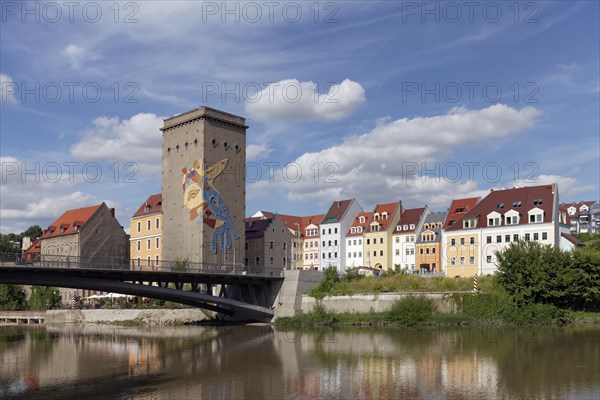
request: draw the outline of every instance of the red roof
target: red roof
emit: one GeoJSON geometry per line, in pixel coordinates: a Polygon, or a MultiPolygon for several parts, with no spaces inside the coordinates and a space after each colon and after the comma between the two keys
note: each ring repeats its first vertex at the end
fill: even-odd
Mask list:
{"type": "Polygon", "coordinates": [[[479,202],[480,198],[478,197],[472,197],[474,198],[455,199],[452,201],[446,220],[444,224],[444,229],[445,229],[457,222],[459,220],[479,202]]]}
{"type": "Polygon", "coordinates": [[[367,227],[370,219],[372,218],[373,212],[364,212],[360,213],[356,216],[352,226],[350,228],[346,236],[361,236],[367,231],[367,227]],[[357,228],[358,227],[362,227],[362,231],[357,233],[355,229],[355,233],[351,233],[353,228],[357,228]],[[364,217],[364,221],[362,224],[360,221],[360,217],[364,217]]]}
{"type": "Polygon", "coordinates": [[[158,193],[150,196],[138,209],[132,218],[140,217],[145,215],[149,215],[162,212],[162,193],[158,193]]]}
{"type": "Polygon", "coordinates": [[[347,210],[351,204],[353,200],[351,199],[347,199],[349,200],[334,201],[325,215],[323,219],[322,223],[339,223],[347,210]]]}
{"type": "MultiPolygon", "coordinates": [[[[401,233],[406,233],[414,231],[423,214],[426,208],[424,207],[422,208],[406,209],[402,214],[398,223],[396,227],[401,227],[407,225],[409,228],[408,230],[401,230],[401,233]],[[411,224],[415,227],[415,229],[410,229],[411,224]]],[[[396,231],[400,232],[397,228],[396,231]]]]}
{"type": "Polygon", "coordinates": [[[39,239],[37,239],[33,241],[33,243],[27,249],[25,252],[27,254],[40,254],[41,252],[41,240],[39,239]]]}
{"type": "Polygon", "coordinates": [[[387,230],[395,211],[401,204],[400,202],[394,202],[392,203],[377,204],[373,213],[370,220],[368,221],[368,225],[375,221],[375,214],[380,214],[380,218],[376,221],[380,224],[380,231],[387,230]],[[381,216],[384,212],[388,214],[387,219],[383,219],[381,216]]]}
{"type": "Polygon", "coordinates": [[[583,247],[586,245],[574,236],[570,234],[566,233],[561,233],[562,238],[563,237],[577,247],[583,247]]]}
{"type": "Polygon", "coordinates": [[[556,183],[551,185],[535,186],[492,191],[468,212],[462,218],[446,229],[448,231],[463,229],[463,225],[460,221],[466,218],[473,218],[477,219],[477,228],[483,228],[487,227],[487,215],[495,211],[500,214],[504,214],[512,209],[519,213],[519,225],[528,224],[528,211],[537,207],[544,211],[543,223],[547,223],[553,220],[553,214],[554,196],[558,195],[556,183]]]}
{"type": "MultiPolygon", "coordinates": [[[[596,201],[581,201],[577,203],[573,202],[569,203],[562,203],[561,202],[560,207],[565,207],[563,208],[567,209],[571,207],[575,207],[576,209],[575,214],[574,212],[573,216],[580,216],[581,214],[580,207],[584,205],[585,205],[590,209],[595,202],[596,201]]],[[[586,215],[588,214],[587,212],[586,215]]]]}
{"type": "Polygon", "coordinates": [[[299,236],[304,237],[306,232],[305,231],[308,226],[312,224],[319,226],[320,223],[323,218],[323,215],[314,215],[301,217],[299,216],[284,215],[278,214],[282,218],[286,227],[294,232],[296,236],[296,232],[300,232],[299,236]]]}
{"type": "Polygon", "coordinates": [[[78,233],[81,228],[94,214],[104,203],[101,204],[83,208],[69,210],[65,212],[44,231],[40,239],[46,239],[52,237],[63,236],[78,233]]]}

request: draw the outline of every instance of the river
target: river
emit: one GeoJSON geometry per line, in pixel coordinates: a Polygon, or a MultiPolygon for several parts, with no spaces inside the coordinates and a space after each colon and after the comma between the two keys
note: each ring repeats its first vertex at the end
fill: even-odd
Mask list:
{"type": "Polygon", "coordinates": [[[355,329],[284,331],[268,326],[188,327],[140,327],[47,325],[35,327],[0,326],[0,398],[59,399],[412,399],[600,399],[600,326],[557,328],[495,328],[355,329]]]}

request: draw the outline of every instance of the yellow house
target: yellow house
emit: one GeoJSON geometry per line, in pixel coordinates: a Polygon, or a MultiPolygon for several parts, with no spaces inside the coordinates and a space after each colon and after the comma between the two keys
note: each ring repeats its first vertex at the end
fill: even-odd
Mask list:
{"type": "Polygon", "coordinates": [[[437,212],[427,215],[422,230],[418,236],[415,247],[416,269],[420,272],[439,272],[442,270],[441,259],[441,245],[443,225],[447,215],[447,212],[437,212]]]}
{"type": "Polygon", "coordinates": [[[132,268],[137,269],[154,269],[160,266],[160,262],[162,259],[162,194],[158,193],[150,196],[139,208],[136,213],[132,216],[130,226],[130,254],[132,262],[132,268]]]}
{"type": "Polygon", "coordinates": [[[445,267],[446,276],[452,277],[457,276],[466,277],[470,277],[479,272],[479,266],[480,234],[479,230],[474,229],[476,224],[472,219],[463,219],[478,203],[480,198],[475,198],[455,199],[451,204],[446,221],[444,225],[444,233],[442,255],[442,263],[445,267]]]}
{"type": "Polygon", "coordinates": [[[393,202],[395,203],[378,204],[368,222],[366,230],[363,239],[363,244],[364,248],[363,263],[365,266],[387,270],[393,268],[392,234],[400,218],[402,211],[402,206],[401,202],[393,202]]]}

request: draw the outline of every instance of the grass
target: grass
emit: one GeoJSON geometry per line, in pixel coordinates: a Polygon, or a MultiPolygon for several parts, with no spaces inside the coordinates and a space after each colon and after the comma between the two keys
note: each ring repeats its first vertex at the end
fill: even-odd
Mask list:
{"type": "MultiPolygon", "coordinates": [[[[329,296],[361,294],[371,294],[393,292],[446,292],[469,291],[473,289],[473,278],[458,278],[436,277],[427,278],[416,275],[398,274],[385,275],[382,277],[364,277],[360,279],[352,279],[340,278],[336,281],[324,283],[320,284],[307,293],[310,296],[319,299],[329,296]]],[[[493,276],[485,276],[478,279],[478,287],[482,293],[490,291],[493,284],[493,276]]]]}

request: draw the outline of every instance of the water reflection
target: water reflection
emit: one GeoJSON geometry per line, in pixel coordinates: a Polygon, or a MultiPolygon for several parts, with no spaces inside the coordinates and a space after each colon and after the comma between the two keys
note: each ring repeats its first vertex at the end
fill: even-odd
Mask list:
{"type": "Polygon", "coordinates": [[[552,398],[600,398],[600,327],[557,329],[436,329],[304,331],[277,331],[269,326],[225,327],[132,328],[97,326],[50,326],[36,328],[0,327],[0,397],[19,397],[36,399],[67,398],[112,399],[373,399],[482,399],[505,398],[541,399],[552,398]]]}

